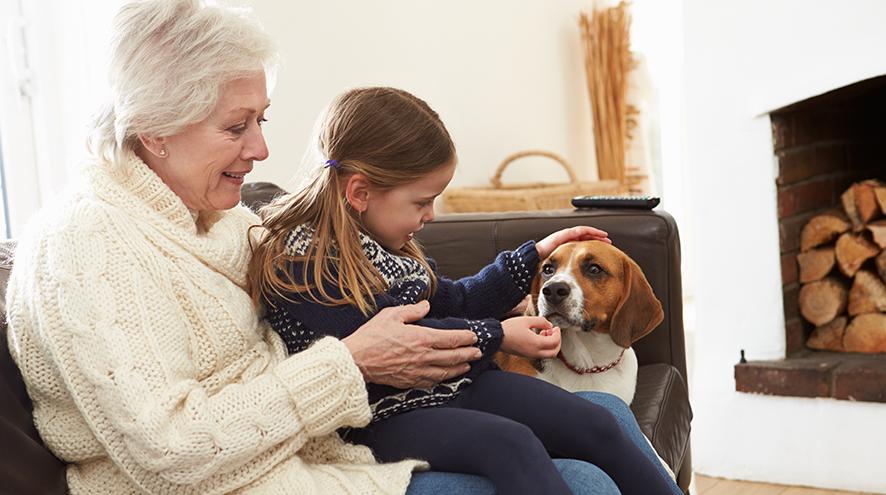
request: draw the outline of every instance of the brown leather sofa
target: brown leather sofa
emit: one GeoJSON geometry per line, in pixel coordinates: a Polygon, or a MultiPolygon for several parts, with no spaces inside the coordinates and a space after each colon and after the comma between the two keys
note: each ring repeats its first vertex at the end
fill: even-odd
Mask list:
{"type": "MultiPolygon", "coordinates": [[[[679,236],[673,218],[661,211],[603,210],[564,211],[457,215],[442,216],[421,231],[419,238],[444,275],[458,277],[474,273],[493,259],[500,250],[513,248],[529,239],[539,239],[556,230],[578,224],[592,225],[606,230],[615,244],[635,259],[643,269],[665,311],[664,322],[634,346],[640,363],[636,396],[631,407],[640,425],[662,457],[677,472],[679,486],[687,493],[691,475],[689,440],[691,412],[685,378],[686,368],[683,326],[679,236]]],[[[5,318],[0,323],[0,374],[0,492],[20,494],[64,494],[67,490],[63,463],[45,448],[33,424],[31,413],[32,407],[19,373],[8,353],[5,318]]],[[[5,316],[5,289],[12,261],[13,241],[3,241],[0,245],[0,309],[5,316]]],[[[255,207],[280,190],[276,186],[261,183],[244,185],[244,202],[255,207]]]]}
{"type": "Polygon", "coordinates": [[[686,362],[682,313],[682,292],[679,235],[672,216],[661,211],[613,210],[561,210],[546,212],[442,215],[423,229],[418,236],[430,257],[434,258],[441,273],[451,277],[460,277],[476,273],[502,250],[515,248],[530,238],[538,240],[555,231],[575,225],[591,225],[607,231],[614,244],[631,256],[641,267],[664,308],[665,320],[652,332],[634,345],[639,363],[637,390],[631,408],[641,428],[651,440],[658,453],[677,474],[680,487],[687,493],[691,477],[691,465],[689,443],[690,423],[692,416],[686,383],[686,362]]]}

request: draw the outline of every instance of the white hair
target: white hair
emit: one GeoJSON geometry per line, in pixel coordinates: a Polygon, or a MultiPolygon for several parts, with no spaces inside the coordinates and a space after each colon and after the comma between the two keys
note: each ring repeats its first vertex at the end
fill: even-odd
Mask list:
{"type": "Polygon", "coordinates": [[[186,126],[203,120],[210,115],[216,104],[223,86],[236,79],[264,72],[268,81],[273,81],[277,60],[277,52],[269,36],[246,9],[209,5],[202,0],[148,0],[132,2],[122,7],[116,18],[109,73],[112,101],[97,115],[88,144],[92,153],[111,163],[119,163],[124,152],[134,149],[139,135],[158,137],[174,135],[186,126]]]}

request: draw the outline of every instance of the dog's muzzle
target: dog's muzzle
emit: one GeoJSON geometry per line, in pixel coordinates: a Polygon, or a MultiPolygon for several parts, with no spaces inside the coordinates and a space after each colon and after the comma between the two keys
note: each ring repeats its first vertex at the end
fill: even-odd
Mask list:
{"type": "Polygon", "coordinates": [[[539,315],[549,319],[554,324],[563,328],[580,328],[584,327],[583,310],[583,295],[581,289],[568,279],[560,276],[545,283],[542,287],[538,303],[538,309],[539,315]]]}

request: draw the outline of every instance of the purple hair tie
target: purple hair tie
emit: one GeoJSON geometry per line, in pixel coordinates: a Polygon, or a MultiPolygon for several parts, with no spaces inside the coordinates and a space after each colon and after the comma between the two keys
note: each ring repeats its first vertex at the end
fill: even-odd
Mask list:
{"type": "Polygon", "coordinates": [[[337,170],[341,168],[339,162],[333,159],[330,159],[325,162],[325,164],[324,168],[329,168],[331,167],[337,170]]]}

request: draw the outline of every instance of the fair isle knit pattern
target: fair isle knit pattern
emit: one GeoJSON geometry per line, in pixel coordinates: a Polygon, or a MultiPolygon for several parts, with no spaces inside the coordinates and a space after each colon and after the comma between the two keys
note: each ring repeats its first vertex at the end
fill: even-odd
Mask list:
{"type": "Polygon", "coordinates": [[[449,381],[440,383],[432,387],[408,389],[404,391],[388,395],[370,404],[373,415],[372,421],[378,421],[415,409],[438,406],[447,403],[473,382],[472,378],[463,376],[449,381]]]}
{"type": "MultiPolygon", "coordinates": [[[[374,384],[367,385],[372,421],[378,421],[409,410],[445,404],[467,387],[479,373],[494,366],[488,360],[498,349],[503,335],[500,322],[496,321],[528,292],[538,261],[537,250],[531,241],[516,250],[503,252],[495,262],[476,276],[456,281],[438,277],[438,290],[430,299],[433,318],[422,319],[416,324],[443,329],[470,329],[478,336],[477,346],[487,358],[475,364],[470,373],[430,387],[402,390],[374,384]]],[[[368,320],[354,306],[324,306],[300,294],[289,294],[288,299],[276,298],[268,309],[268,322],[281,336],[292,354],[306,350],[315,340],[328,335],[343,339],[368,320]]],[[[388,292],[375,296],[377,309],[419,302],[430,286],[430,275],[418,261],[410,257],[391,253],[366,234],[359,233],[363,253],[387,284],[388,292]]],[[[310,225],[304,224],[293,229],[286,240],[286,255],[305,256],[311,248],[314,230],[310,225]]],[[[301,280],[305,264],[295,263],[288,267],[296,280],[301,280]]],[[[341,294],[341,288],[325,287],[331,294],[341,294]]]]}
{"type": "Polygon", "coordinates": [[[413,469],[427,466],[417,460],[379,465],[367,448],[344,443],[335,432],[340,428],[365,426],[371,418],[364,381],[347,348],[338,339],[322,338],[297,355],[288,356],[283,341],[260,320],[248,294],[243,290],[250,253],[246,229],[260,220],[243,206],[213,215],[207,231],[198,230],[194,217],[178,197],[132,153],[123,164],[92,163],[86,167],[86,183],[51,209],[46,209],[19,243],[7,293],[8,342],[34,405],[34,421],[46,445],[68,465],[67,478],[71,494],[142,493],[209,494],[235,493],[290,494],[404,494],[413,469]]]}
{"type": "MultiPolygon", "coordinates": [[[[376,269],[385,281],[389,288],[388,294],[393,296],[402,304],[410,304],[420,301],[420,295],[430,286],[430,279],[429,275],[418,261],[406,256],[400,256],[390,253],[369,236],[361,232],[359,236],[363,253],[376,269]]],[[[286,247],[286,254],[290,256],[304,256],[309,249],[314,233],[314,229],[306,223],[295,228],[289,235],[285,243],[286,247]]]]}

